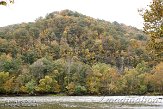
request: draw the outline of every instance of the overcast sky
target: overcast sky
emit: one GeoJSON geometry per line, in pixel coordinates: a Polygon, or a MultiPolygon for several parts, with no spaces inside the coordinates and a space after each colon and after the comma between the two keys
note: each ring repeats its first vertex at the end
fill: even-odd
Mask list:
{"type": "Polygon", "coordinates": [[[114,21],[139,28],[141,29],[143,26],[143,20],[139,14],[137,10],[140,8],[148,7],[146,6],[149,5],[152,0],[15,0],[15,4],[14,5],[10,5],[6,7],[4,6],[0,6],[0,27],[12,24],[34,21],[37,17],[44,16],[48,13],[50,13],[54,11],[58,11],[66,9],[70,9],[71,10],[76,11],[85,15],[113,22],[114,21]]]}

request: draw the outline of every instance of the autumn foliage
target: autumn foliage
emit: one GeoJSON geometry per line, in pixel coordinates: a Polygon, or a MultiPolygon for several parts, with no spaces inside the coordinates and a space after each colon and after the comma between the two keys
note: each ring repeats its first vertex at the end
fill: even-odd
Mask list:
{"type": "Polygon", "coordinates": [[[109,22],[92,18],[70,10],[62,10],[64,11],[50,13],[44,18],[39,18],[34,22],[25,23],[12,25],[0,28],[0,94],[28,94],[35,95],[33,94],[65,93],[69,95],[116,95],[139,94],[163,94],[163,62],[157,62],[153,59],[155,55],[146,50],[146,45],[149,38],[140,30],[136,28],[115,22],[109,22]]]}

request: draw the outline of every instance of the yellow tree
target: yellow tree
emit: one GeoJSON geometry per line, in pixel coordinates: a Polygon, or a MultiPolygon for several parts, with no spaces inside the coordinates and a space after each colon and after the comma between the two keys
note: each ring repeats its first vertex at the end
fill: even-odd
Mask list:
{"type": "Polygon", "coordinates": [[[9,76],[9,72],[0,72],[0,93],[4,93],[5,92],[4,87],[5,82],[8,80],[9,76]]]}
{"type": "Polygon", "coordinates": [[[7,80],[4,84],[4,87],[6,94],[10,93],[14,93],[15,85],[14,81],[15,77],[11,77],[11,78],[7,80]]]}
{"type": "Polygon", "coordinates": [[[45,76],[45,78],[41,79],[40,78],[39,84],[36,88],[36,91],[43,93],[54,92],[59,92],[60,91],[59,86],[56,80],[51,78],[50,76],[45,76]]]}
{"type": "Polygon", "coordinates": [[[153,85],[156,89],[154,90],[161,92],[159,93],[163,93],[163,78],[162,80],[163,74],[163,62],[162,62],[157,65],[156,66],[153,70],[154,74],[153,75],[153,82],[152,80],[153,84],[153,85]]]}
{"type": "Polygon", "coordinates": [[[150,40],[148,44],[148,46],[152,52],[156,54],[156,59],[157,61],[161,61],[163,60],[162,55],[163,57],[163,1],[161,0],[153,0],[153,2],[149,5],[149,9],[145,9],[142,15],[142,16],[144,20],[144,31],[146,34],[150,36],[150,40]]]}

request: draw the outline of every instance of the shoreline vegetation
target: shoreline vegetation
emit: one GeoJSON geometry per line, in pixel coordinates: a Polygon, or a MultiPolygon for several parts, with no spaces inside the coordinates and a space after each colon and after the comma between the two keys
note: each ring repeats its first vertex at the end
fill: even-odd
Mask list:
{"type": "Polygon", "coordinates": [[[146,46],[150,38],[140,30],[136,28],[115,22],[110,22],[92,18],[70,10],[62,10],[64,11],[50,13],[44,18],[40,17],[34,22],[25,23],[12,25],[0,28],[0,94],[3,95],[43,95],[47,93],[54,93],[56,94],[63,93],[67,95],[145,95],[156,94],[163,95],[163,62],[157,58],[154,53],[149,51],[146,46]]]}
{"type": "Polygon", "coordinates": [[[33,95],[25,94],[5,94],[7,95],[3,94],[0,94],[0,97],[39,97],[37,96],[42,97],[40,96],[44,97],[45,96],[49,97],[53,97],[57,96],[56,97],[61,96],[65,97],[63,96],[71,96],[69,97],[74,96],[74,97],[77,96],[75,97],[80,96],[87,96],[85,97],[89,96],[93,96],[91,97],[98,96],[105,96],[103,97],[108,96],[114,96],[112,97],[117,96],[148,96],[146,97],[151,96],[162,96],[162,94],[152,94],[138,95],[75,95],[61,94],[31,94],[33,95]]]}

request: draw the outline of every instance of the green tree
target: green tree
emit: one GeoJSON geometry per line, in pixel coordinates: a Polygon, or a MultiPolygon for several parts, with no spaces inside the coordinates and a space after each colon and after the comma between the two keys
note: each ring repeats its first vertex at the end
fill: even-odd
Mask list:
{"type": "Polygon", "coordinates": [[[53,65],[52,61],[45,58],[40,58],[42,59],[39,59],[36,61],[31,65],[30,66],[30,72],[36,79],[37,80],[41,79],[42,78],[49,73],[51,73],[53,70],[53,65]]]}
{"type": "Polygon", "coordinates": [[[144,77],[148,75],[144,74],[142,74],[135,69],[126,69],[124,73],[125,73],[123,77],[123,81],[125,84],[125,88],[123,92],[128,92],[125,94],[142,94],[146,93],[147,89],[147,87],[144,80],[146,78],[144,77]]]}
{"type": "Polygon", "coordinates": [[[29,82],[25,84],[26,89],[28,94],[34,94],[36,85],[36,81],[32,79],[31,78],[31,82],[30,80],[29,82]]]}
{"type": "Polygon", "coordinates": [[[138,72],[139,73],[147,73],[151,70],[150,69],[146,62],[142,61],[144,62],[139,63],[138,65],[137,63],[136,69],[138,72]]]}
{"type": "Polygon", "coordinates": [[[18,59],[10,59],[12,60],[5,59],[4,62],[3,60],[1,65],[0,63],[0,70],[7,72],[9,72],[13,74],[18,74],[18,71],[21,65],[21,61],[18,59]]]}

